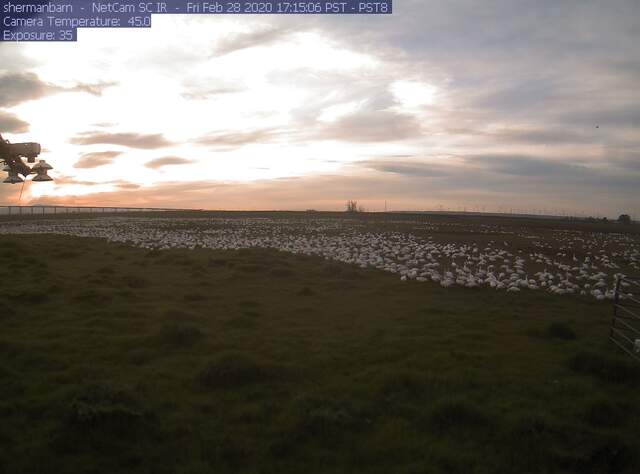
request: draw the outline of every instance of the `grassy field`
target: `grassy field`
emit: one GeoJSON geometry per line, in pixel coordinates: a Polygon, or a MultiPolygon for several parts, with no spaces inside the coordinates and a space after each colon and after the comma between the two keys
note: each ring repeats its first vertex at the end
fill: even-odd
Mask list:
{"type": "Polygon", "coordinates": [[[301,473],[369,472],[374,473],[631,473],[640,472],[640,368],[607,341],[612,303],[531,292],[516,294],[399,281],[396,275],[267,250],[217,251],[199,249],[150,251],[97,240],[44,235],[0,237],[0,473],[301,473]]]}

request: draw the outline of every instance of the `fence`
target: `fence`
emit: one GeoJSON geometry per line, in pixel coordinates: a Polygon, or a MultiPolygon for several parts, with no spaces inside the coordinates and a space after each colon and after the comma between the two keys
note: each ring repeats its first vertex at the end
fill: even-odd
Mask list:
{"type": "Polygon", "coordinates": [[[610,330],[610,337],[611,341],[624,351],[640,362],[640,277],[620,277],[616,283],[614,301],[614,314],[610,330]]]}
{"type": "Polygon", "coordinates": [[[0,216],[35,216],[64,214],[97,213],[149,212],[184,211],[196,211],[193,209],[148,208],[130,207],[100,207],[78,206],[48,206],[44,205],[28,206],[4,205],[0,207],[0,216]]]}

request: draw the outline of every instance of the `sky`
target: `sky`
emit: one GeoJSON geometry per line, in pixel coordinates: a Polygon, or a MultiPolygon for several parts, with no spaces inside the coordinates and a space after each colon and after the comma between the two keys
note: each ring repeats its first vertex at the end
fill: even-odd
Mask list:
{"type": "MultiPolygon", "coordinates": [[[[27,183],[20,203],[256,210],[342,210],[352,198],[369,211],[393,210],[453,210],[611,216],[627,213],[640,219],[640,19],[638,0],[395,0],[393,16],[217,16],[155,15],[151,29],[80,29],[77,43],[0,43],[0,133],[10,141],[40,141],[44,157],[53,167],[54,183],[27,183]]],[[[20,185],[1,185],[1,204],[18,204],[20,185]]]]}

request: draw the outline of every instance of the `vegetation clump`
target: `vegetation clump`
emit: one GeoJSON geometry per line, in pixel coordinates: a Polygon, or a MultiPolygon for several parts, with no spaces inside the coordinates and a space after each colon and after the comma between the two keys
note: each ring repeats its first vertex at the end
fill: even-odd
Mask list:
{"type": "Polygon", "coordinates": [[[300,296],[312,296],[316,294],[316,292],[307,286],[305,286],[296,293],[300,296]]]}
{"type": "Polygon", "coordinates": [[[598,427],[613,427],[625,423],[627,417],[631,412],[629,408],[617,403],[613,403],[610,401],[601,399],[590,403],[585,413],[585,419],[590,425],[598,427]]]}
{"type": "Polygon", "coordinates": [[[640,385],[640,366],[634,365],[629,361],[623,360],[609,356],[604,356],[596,353],[588,352],[581,352],[570,358],[570,367],[577,372],[594,376],[603,381],[614,384],[620,384],[634,386],[640,385]]]}
{"type": "Polygon", "coordinates": [[[75,454],[84,450],[95,450],[100,456],[115,453],[124,458],[126,452],[132,449],[131,443],[147,438],[154,432],[154,416],[148,410],[144,410],[134,394],[130,389],[118,387],[108,383],[97,383],[85,387],[79,391],[69,404],[62,420],[51,439],[51,446],[57,454],[75,454]]]}
{"type": "Polygon", "coordinates": [[[461,429],[484,428],[491,426],[491,419],[487,414],[474,404],[465,399],[459,399],[455,400],[445,400],[436,404],[432,411],[430,419],[434,428],[440,432],[461,429]]]}
{"type": "Polygon", "coordinates": [[[277,277],[289,277],[293,275],[293,271],[291,269],[285,268],[273,268],[270,273],[274,276],[277,277]]]}
{"type": "Polygon", "coordinates": [[[265,380],[269,375],[271,371],[269,367],[248,354],[240,352],[225,352],[218,355],[204,366],[199,373],[197,379],[201,386],[208,388],[230,388],[244,386],[256,383],[265,380]]]}
{"type": "Polygon", "coordinates": [[[554,441],[558,436],[557,429],[553,426],[542,416],[535,414],[517,419],[514,424],[508,432],[505,442],[508,450],[508,462],[513,472],[552,472],[555,461],[552,453],[554,441]]]}
{"type": "Polygon", "coordinates": [[[631,225],[632,221],[630,215],[626,214],[621,214],[618,218],[618,222],[625,225],[631,225]]]}
{"type": "Polygon", "coordinates": [[[576,334],[568,324],[564,323],[557,322],[553,322],[548,326],[547,331],[547,335],[552,338],[555,338],[565,340],[571,340],[576,339],[576,334]]]}
{"type": "Polygon", "coordinates": [[[8,305],[3,302],[0,302],[0,318],[14,316],[16,313],[15,309],[8,305]]]}
{"type": "Polygon", "coordinates": [[[174,323],[172,324],[163,325],[158,332],[157,339],[160,344],[177,348],[186,348],[190,347],[203,338],[204,334],[200,329],[192,325],[178,324],[174,323]]]}
{"type": "Polygon", "coordinates": [[[71,402],[68,415],[68,419],[70,423],[83,429],[103,429],[112,430],[121,434],[126,434],[131,426],[142,418],[142,412],[135,406],[134,397],[126,390],[103,384],[89,386],[71,402]]]}

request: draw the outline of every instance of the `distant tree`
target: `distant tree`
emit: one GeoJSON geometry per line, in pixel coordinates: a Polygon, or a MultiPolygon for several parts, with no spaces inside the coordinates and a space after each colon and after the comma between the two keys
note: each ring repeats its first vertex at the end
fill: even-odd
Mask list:
{"type": "Polygon", "coordinates": [[[630,215],[626,214],[623,214],[619,216],[618,221],[619,223],[627,225],[631,224],[631,219],[630,215]]]}
{"type": "Polygon", "coordinates": [[[346,212],[354,213],[358,212],[358,206],[357,201],[353,200],[348,200],[346,206],[346,212]]]}

